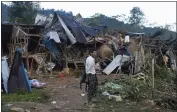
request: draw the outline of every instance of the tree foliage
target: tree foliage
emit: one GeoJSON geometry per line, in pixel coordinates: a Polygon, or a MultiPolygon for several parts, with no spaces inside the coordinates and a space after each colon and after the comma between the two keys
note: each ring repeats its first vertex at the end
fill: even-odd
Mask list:
{"type": "Polygon", "coordinates": [[[99,19],[101,16],[105,16],[102,14],[96,13],[92,16],[90,17],[92,18],[87,19],[89,20],[85,22],[86,25],[93,26],[99,26],[101,24],[99,19]]]}
{"type": "Polygon", "coordinates": [[[138,7],[133,7],[133,8],[130,12],[130,14],[129,21],[132,26],[139,26],[143,25],[144,20],[144,16],[145,16],[141,9],[138,7]]]}
{"type": "Polygon", "coordinates": [[[39,7],[39,3],[37,2],[28,2],[30,1],[26,2],[18,1],[13,1],[10,6],[8,10],[9,17],[9,21],[13,23],[31,24],[34,23],[35,18],[37,11],[38,13],[39,7]]]}

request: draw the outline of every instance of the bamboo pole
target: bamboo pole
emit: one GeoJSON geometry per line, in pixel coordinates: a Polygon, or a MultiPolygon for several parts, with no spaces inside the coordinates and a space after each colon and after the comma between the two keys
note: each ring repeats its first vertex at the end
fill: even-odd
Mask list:
{"type": "Polygon", "coordinates": [[[152,100],[154,97],[154,58],[153,56],[152,63],[152,100]]]}

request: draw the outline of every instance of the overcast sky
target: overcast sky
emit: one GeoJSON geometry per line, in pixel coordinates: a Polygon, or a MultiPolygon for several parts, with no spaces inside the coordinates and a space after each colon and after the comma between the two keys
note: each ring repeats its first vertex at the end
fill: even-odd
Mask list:
{"type": "MultiPolygon", "coordinates": [[[[168,24],[172,24],[176,23],[176,2],[42,2],[40,3],[41,7],[41,8],[48,9],[53,9],[51,8],[58,10],[62,9],[66,11],[72,11],[75,16],[78,12],[79,13],[84,17],[89,17],[95,14],[96,13],[101,13],[107,16],[114,16],[120,14],[124,14],[128,16],[131,9],[136,6],[140,8],[144,13],[146,17],[146,18],[149,22],[150,23],[157,23],[157,25],[165,25],[166,23],[168,24]]],[[[173,29],[176,30],[176,27],[173,29]]]]}

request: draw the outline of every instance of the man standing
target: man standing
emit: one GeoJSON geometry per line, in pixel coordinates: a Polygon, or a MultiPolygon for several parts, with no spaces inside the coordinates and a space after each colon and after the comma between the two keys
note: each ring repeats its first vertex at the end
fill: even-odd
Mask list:
{"type": "Polygon", "coordinates": [[[96,94],[98,83],[97,77],[96,74],[96,70],[95,66],[96,67],[95,63],[95,59],[93,58],[95,58],[97,53],[95,52],[97,51],[89,51],[89,55],[86,60],[85,68],[86,74],[86,82],[88,85],[88,89],[87,93],[88,101],[91,101],[92,97],[96,94]]]}

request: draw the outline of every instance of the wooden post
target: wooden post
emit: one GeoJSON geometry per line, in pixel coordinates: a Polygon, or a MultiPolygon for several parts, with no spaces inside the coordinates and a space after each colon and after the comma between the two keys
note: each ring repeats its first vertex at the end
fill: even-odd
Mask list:
{"type": "Polygon", "coordinates": [[[65,67],[68,68],[67,57],[68,59],[67,52],[67,45],[65,43],[65,65],[66,63],[65,67]]]}
{"type": "MultiPolygon", "coordinates": [[[[50,54],[50,64],[51,62],[51,58],[52,56],[50,52],[50,54]]],[[[51,69],[50,75],[52,75],[52,71],[51,69]]]]}
{"type": "Polygon", "coordinates": [[[137,64],[138,60],[138,51],[135,51],[135,74],[138,70],[137,71],[137,66],[138,62],[137,64]]]}
{"type": "Polygon", "coordinates": [[[94,35],[94,47],[96,50],[96,40],[94,35]]]}
{"type": "Polygon", "coordinates": [[[154,56],[152,59],[152,100],[154,97],[154,56]]]}
{"type": "Polygon", "coordinates": [[[34,61],[33,57],[32,60],[30,68],[30,77],[32,75],[33,65],[33,59],[34,61]]]}
{"type": "Polygon", "coordinates": [[[26,45],[26,50],[25,48],[26,52],[25,55],[26,53],[26,58],[27,62],[26,60],[27,66],[27,71],[29,71],[29,64],[28,51],[28,38],[29,38],[28,36],[26,43],[25,47],[26,45]]]}
{"type": "Polygon", "coordinates": [[[142,43],[140,49],[142,60],[143,58],[143,64],[142,62],[143,66],[145,62],[145,58],[144,53],[145,55],[144,50],[142,43]]]}

